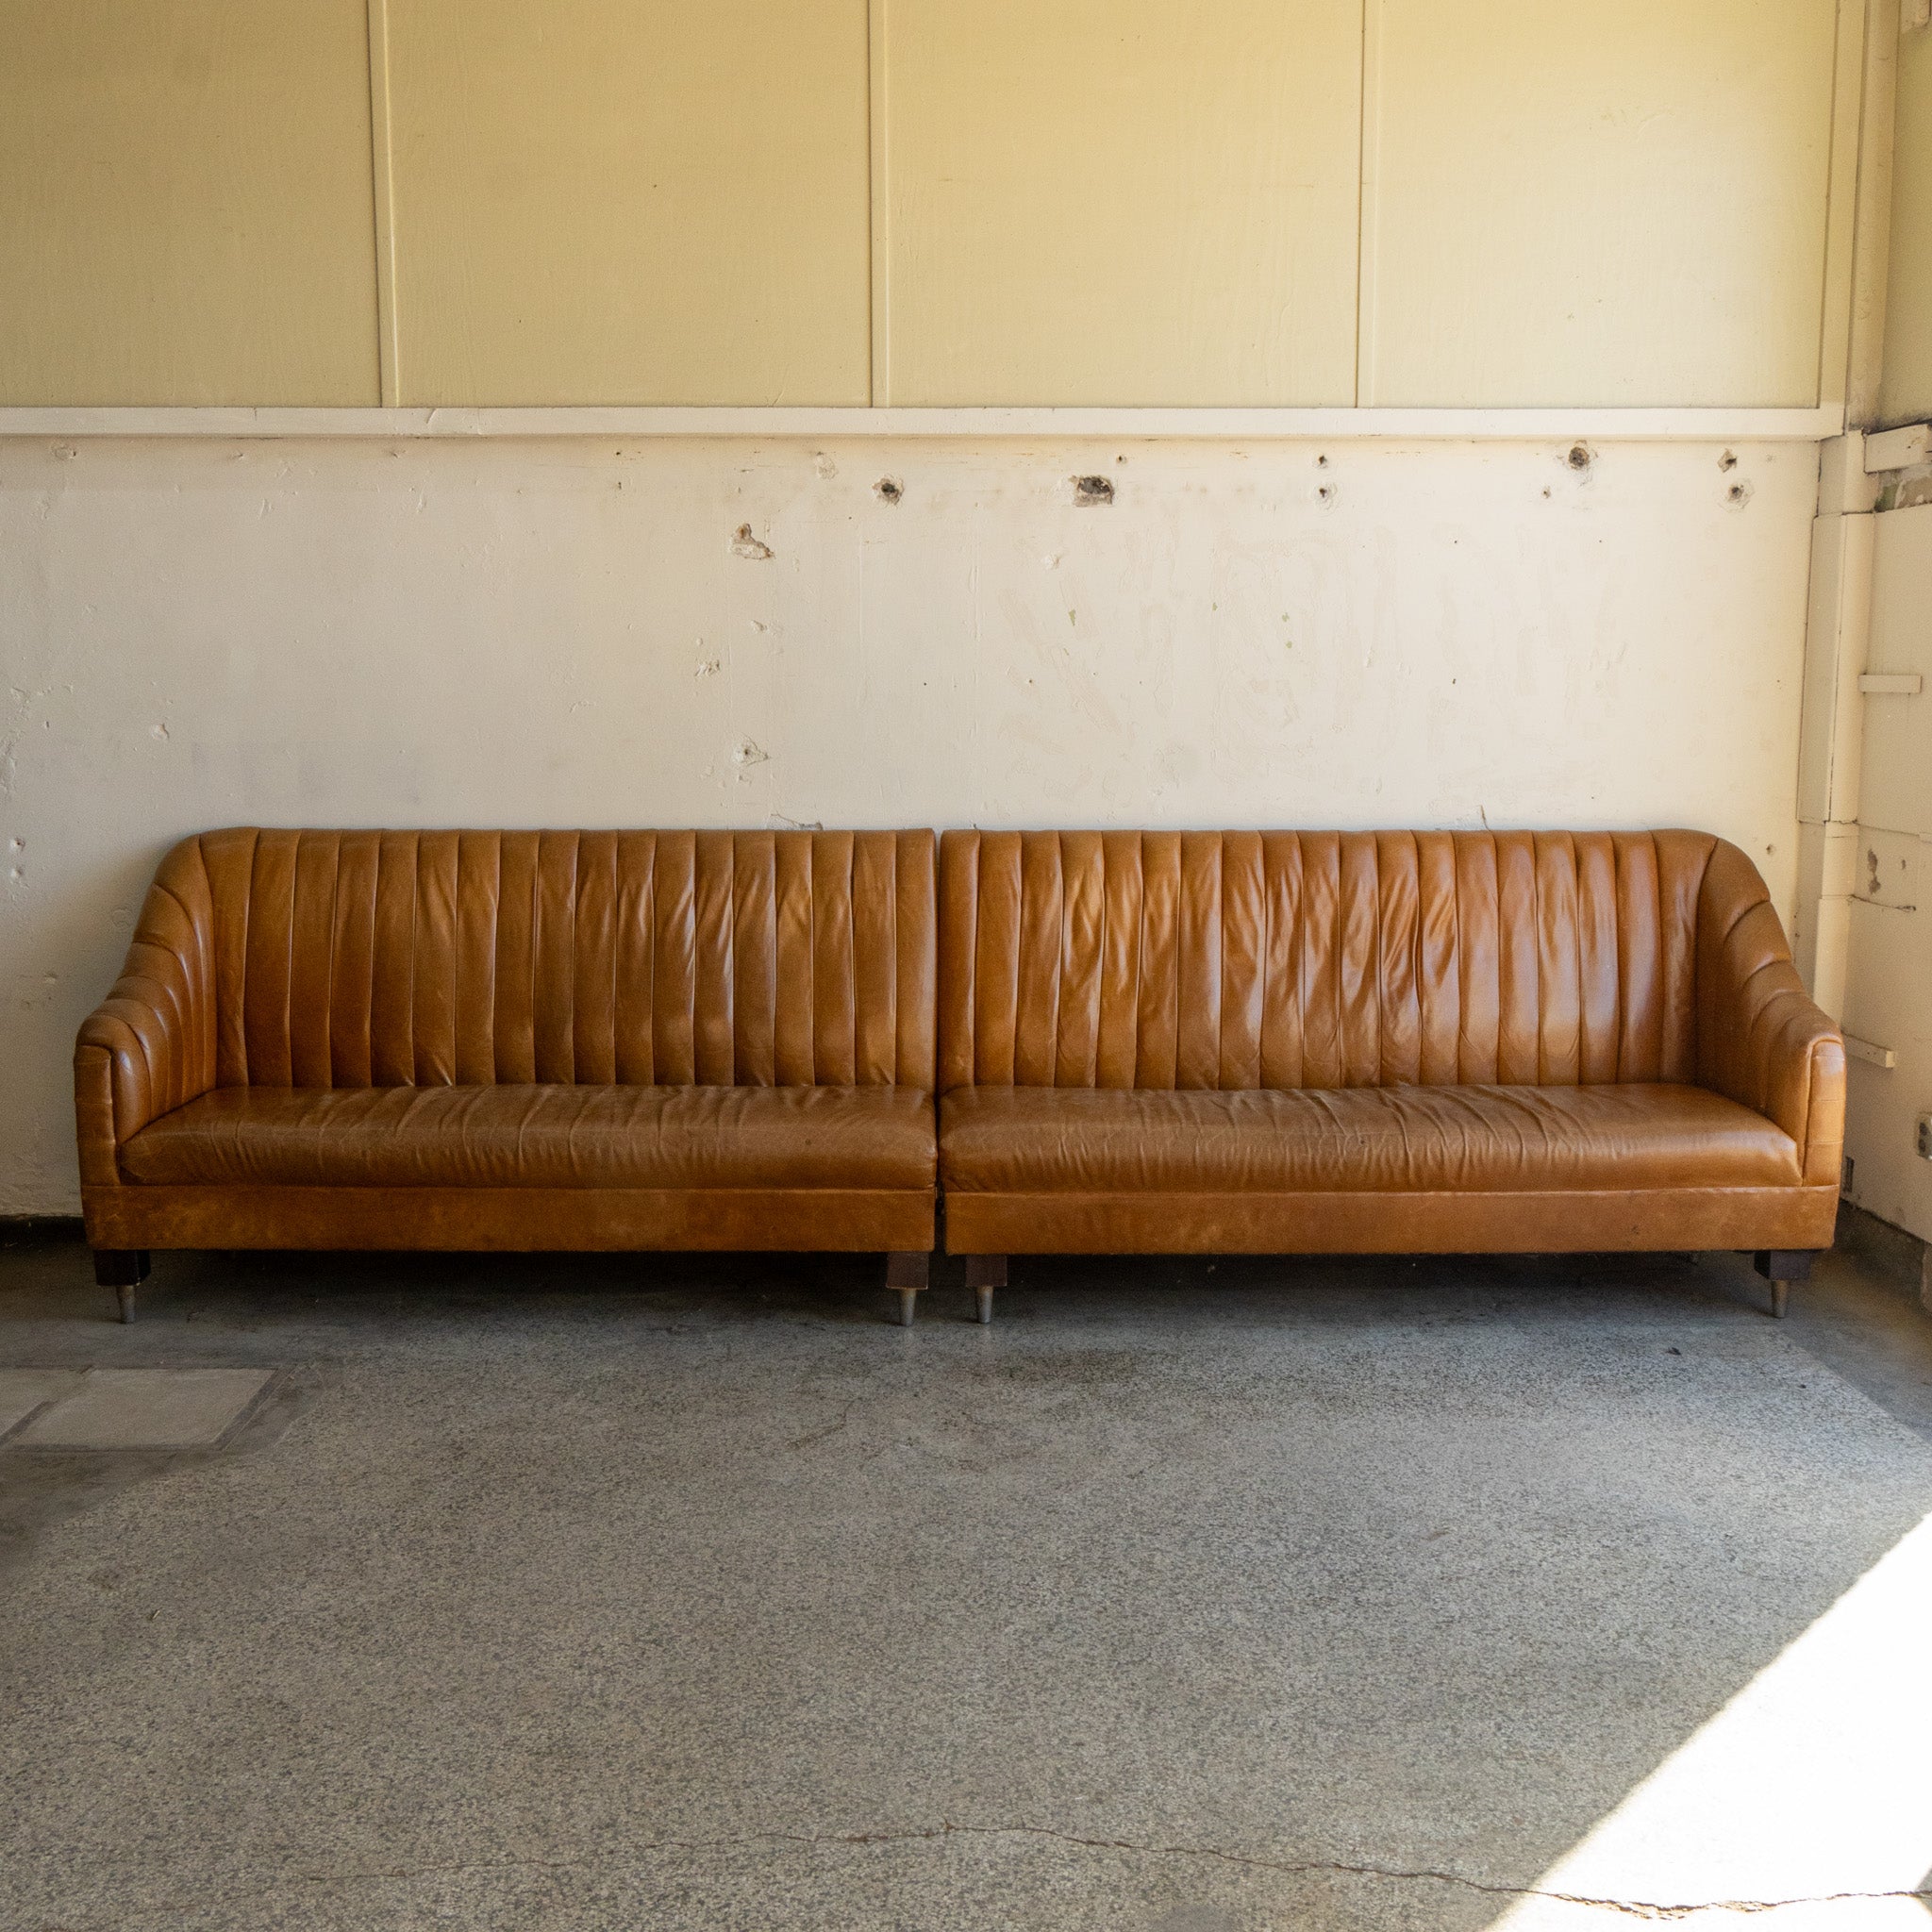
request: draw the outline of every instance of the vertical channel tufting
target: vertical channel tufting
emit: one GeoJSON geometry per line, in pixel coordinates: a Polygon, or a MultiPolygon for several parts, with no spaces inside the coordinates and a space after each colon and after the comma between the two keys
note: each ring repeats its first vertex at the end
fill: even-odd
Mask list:
{"type": "Polygon", "coordinates": [[[1276,832],[1264,835],[1261,843],[1262,887],[1265,903],[1264,995],[1260,1035],[1259,1083],[1264,1089],[1291,1090],[1303,1085],[1302,992],[1303,841],[1298,834],[1276,832]]]}
{"type": "Polygon", "coordinates": [[[1571,839],[1565,832],[1539,832],[1533,835],[1536,880],[1538,1083],[1541,1085],[1575,1085],[1580,1070],[1581,1014],[1576,864],[1571,839]]]}
{"type": "Polygon", "coordinates": [[[1058,832],[1034,832],[1021,835],[1019,916],[1016,1010],[1013,1022],[1013,1081],[1016,1086],[1050,1086],[1055,1084],[1063,935],[1063,909],[1060,844],[1058,832]]]}
{"type": "Polygon", "coordinates": [[[1181,913],[1182,850],[1177,833],[1144,833],[1141,842],[1141,975],[1135,1087],[1155,1091],[1172,1091],[1175,1086],[1178,1064],[1178,941],[1181,913]]]}
{"type": "Polygon", "coordinates": [[[1462,834],[1456,837],[1457,943],[1459,995],[1458,1083],[1493,1085],[1498,1078],[1501,1023],[1501,966],[1498,931],[1499,912],[1498,857],[1492,834],[1462,834]]]}
{"type": "Polygon", "coordinates": [[[1662,1052],[1662,952],[1659,935],[1661,902],[1655,841],[1648,834],[1613,835],[1617,869],[1619,974],[1621,1011],[1617,1079],[1631,1082],[1657,1081],[1662,1052]]]}
{"type": "Polygon", "coordinates": [[[366,1089],[372,1085],[371,1010],[375,973],[375,924],[381,835],[366,830],[346,832],[340,836],[330,950],[329,1086],[341,1089],[366,1089]]]}
{"type": "Polygon", "coordinates": [[[423,832],[417,845],[416,905],[412,958],[412,1021],[415,1086],[450,1086],[456,1079],[457,1013],[457,911],[459,845],[456,831],[423,832]]]}
{"type": "Polygon", "coordinates": [[[775,1002],[774,1057],[775,1084],[792,1086],[815,1083],[813,945],[813,834],[789,830],[776,836],[774,854],[774,891],[775,1002]]]}
{"type": "Polygon", "coordinates": [[[693,942],[692,1013],[694,1083],[702,1085],[732,1085],[735,1049],[733,936],[734,841],[730,832],[708,831],[695,835],[692,902],[693,942]]]}
{"type": "Polygon", "coordinates": [[[1094,1080],[1100,1087],[1129,1090],[1136,1084],[1142,937],[1142,840],[1137,832],[1103,833],[1100,843],[1103,871],[1102,947],[1094,1080]]]}
{"type": "Polygon", "coordinates": [[[384,832],[378,840],[376,892],[373,924],[371,1010],[371,1082],[379,1088],[414,1085],[413,1007],[413,956],[415,934],[417,836],[414,832],[384,832]]]}
{"type": "Polygon", "coordinates": [[[654,1041],[656,989],[657,918],[655,897],[657,838],[653,832],[625,832],[617,838],[615,862],[615,910],[613,1021],[615,1076],[620,1083],[657,1085],[654,1041]]]}
{"type": "Polygon", "coordinates": [[[570,1084],[575,1077],[575,1009],[578,836],[569,831],[544,831],[538,836],[532,922],[532,1028],[535,1078],[544,1084],[570,1084]]]}
{"type": "Polygon", "coordinates": [[[853,876],[853,836],[848,832],[811,833],[813,891],[811,902],[813,1079],[819,1085],[849,1085],[855,1082],[856,1039],[854,1016],[852,880],[853,876]]]}
{"type": "Polygon", "coordinates": [[[1457,1084],[1564,1085],[1695,1078],[1699,1029],[1693,1003],[1700,897],[1715,841],[1704,834],[1435,833],[947,834],[940,857],[940,1084],[1251,1089],[1457,1084]]]}
{"type": "Polygon", "coordinates": [[[294,902],[294,878],[300,834],[284,830],[264,830],[257,841],[249,895],[245,1008],[246,1051],[251,1085],[286,1088],[291,1084],[290,1040],[291,957],[294,902]]]}
{"type": "Polygon", "coordinates": [[[1299,971],[1300,1027],[1303,1061],[1302,1085],[1319,1091],[1345,1085],[1342,1042],[1341,961],[1341,858],[1340,835],[1314,832],[1302,837],[1302,908],[1299,971]]]}
{"type": "Polygon", "coordinates": [[[776,952],[776,841],[770,832],[741,833],[735,840],[733,858],[733,956],[734,1084],[759,1087],[774,1085],[776,1077],[776,1011],[778,984],[776,952]]]}
{"type": "Polygon", "coordinates": [[[455,1049],[457,1083],[468,1085],[493,1084],[496,1078],[495,1031],[497,955],[502,857],[502,834],[474,830],[459,836],[457,874],[456,978],[457,997],[455,1049]]]}
{"type": "Polygon", "coordinates": [[[199,844],[208,878],[214,923],[217,1083],[225,1088],[250,1085],[246,1040],[246,969],[255,849],[259,834],[251,827],[203,834],[199,844]]]}
{"type": "Polygon", "coordinates": [[[1344,1085],[1352,1087],[1376,1085],[1382,1062],[1379,1031],[1379,933],[1380,896],[1377,840],[1373,833],[1347,833],[1341,835],[1340,969],[1344,1085]]]}
{"type": "Polygon", "coordinates": [[[1174,1087],[1189,1090],[1213,1090],[1219,1083],[1221,1056],[1222,944],[1222,841],[1219,833],[1189,833],[1181,837],[1178,900],[1174,940],[1174,1087]]]}
{"type": "Polygon", "coordinates": [[[1665,1081],[1689,1082],[1695,1080],[1695,946],[1697,913],[1704,875],[1716,841],[1710,836],[1681,831],[1655,834],[1659,884],[1663,1024],[1659,1076],[1665,1081]]]}
{"type": "Polygon", "coordinates": [[[1014,1026],[1018,993],[1021,925],[1021,844],[1018,833],[999,832],[979,834],[976,914],[972,969],[974,995],[974,1080],[979,1085],[1011,1086],[1015,1081],[1014,1026]]]}
{"type": "Polygon", "coordinates": [[[1615,857],[1609,836],[1601,832],[1575,835],[1580,1025],[1579,1079],[1586,1084],[1612,1083],[1617,1077],[1620,999],[1615,857]]]}
{"type": "Polygon", "coordinates": [[[1060,835],[1061,914],[1058,1018],[1052,1082],[1056,1087],[1091,1088],[1097,1083],[1105,925],[1106,860],[1099,833],[1073,832],[1060,835]]]}
{"type": "Polygon", "coordinates": [[[897,841],[891,833],[865,832],[854,835],[851,896],[854,1020],[854,1079],[860,1086],[891,1085],[895,1074],[897,1024],[897,841]]]}
{"type": "Polygon", "coordinates": [[[1379,1048],[1378,1085],[1418,1084],[1421,1078],[1423,1024],[1420,991],[1420,906],[1419,861],[1416,839],[1405,831],[1376,836],[1376,870],[1379,892],[1378,1027],[1379,1048]]]}
{"type": "Polygon", "coordinates": [[[1219,1061],[1215,1084],[1224,1091],[1248,1091],[1259,1086],[1262,1019],[1266,999],[1267,933],[1261,839],[1257,832],[1225,833],[1221,840],[1221,962],[1219,1061]]]}
{"type": "Polygon", "coordinates": [[[501,834],[493,977],[492,1051],[496,1081],[507,1084],[531,1083],[536,1077],[533,996],[535,966],[534,931],[538,835],[521,830],[501,834]]]}
{"type": "Polygon", "coordinates": [[[615,1020],[615,921],[617,834],[606,831],[582,833],[577,842],[572,1001],[574,1078],[579,1084],[607,1084],[616,1079],[615,1020]]]}
{"type": "Polygon", "coordinates": [[[695,891],[696,842],[693,832],[661,834],[658,843],[653,1037],[657,1085],[688,1086],[694,1083],[695,891]]]}
{"type": "Polygon", "coordinates": [[[895,858],[896,933],[898,983],[894,1079],[898,1083],[930,1091],[936,1081],[936,1004],[934,994],[939,965],[935,911],[936,868],[935,841],[930,830],[911,830],[898,834],[895,858]]]}
{"type": "Polygon", "coordinates": [[[289,1002],[290,1021],[290,1084],[296,1087],[327,1089],[332,1083],[332,1060],[330,1045],[331,981],[339,848],[339,834],[308,830],[299,835],[296,850],[291,931],[289,1002]]]}
{"type": "Polygon", "coordinates": [[[1534,1085],[1539,1078],[1541,1041],[1538,1008],[1539,955],[1535,851],[1531,833],[1506,832],[1494,836],[1497,868],[1497,941],[1499,1008],[1497,1079],[1505,1084],[1534,1085]]]}
{"type": "Polygon", "coordinates": [[[1421,1028],[1419,1081],[1428,1085],[1455,1084],[1458,1076],[1461,1025],[1460,940],[1456,838],[1448,832],[1431,831],[1416,835],[1418,925],[1416,979],[1421,1028]]]}

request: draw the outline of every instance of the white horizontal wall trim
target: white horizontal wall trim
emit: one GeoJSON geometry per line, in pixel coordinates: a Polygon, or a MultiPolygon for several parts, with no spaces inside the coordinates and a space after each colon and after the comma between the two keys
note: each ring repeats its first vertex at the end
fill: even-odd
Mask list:
{"type": "Polygon", "coordinates": [[[0,437],[24,438],[609,438],[721,437],[824,439],[843,437],[1080,438],[1107,439],[1508,441],[1581,438],[1604,441],[1817,441],[1843,432],[1843,409],[1834,406],[1811,408],[0,408],[0,437]]]}

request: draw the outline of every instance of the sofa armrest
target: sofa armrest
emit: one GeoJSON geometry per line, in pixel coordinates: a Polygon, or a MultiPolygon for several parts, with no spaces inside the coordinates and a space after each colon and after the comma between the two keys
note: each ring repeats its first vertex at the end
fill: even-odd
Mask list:
{"type": "Polygon", "coordinates": [[[215,986],[211,896],[198,840],[189,840],[166,856],[149,890],[120,976],[105,1001],[82,1023],[74,1055],[79,1167],[84,1188],[119,1184],[118,1149],[152,1120],[208,1091],[215,1084],[215,986]]]}
{"type": "Polygon", "coordinates": [[[1837,1024],[1810,999],[1791,960],[1787,939],[1756,867],[1738,848],[1720,841],[1711,856],[1700,895],[1696,949],[1697,1055],[1700,1083],[1771,1118],[1796,1142],[1805,1186],[1837,1186],[1840,1176],[1846,1082],[1844,1044],[1837,1024]]]}

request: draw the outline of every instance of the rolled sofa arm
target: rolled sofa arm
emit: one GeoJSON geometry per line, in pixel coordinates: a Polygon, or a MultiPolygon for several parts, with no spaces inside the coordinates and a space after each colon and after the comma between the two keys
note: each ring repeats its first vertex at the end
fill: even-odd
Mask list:
{"type": "Polygon", "coordinates": [[[1837,1186],[1840,1176],[1846,1090],[1845,1051],[1839,1026],[1810,999],[1792,962],[1786,937],[1757,868],[1737,847],[1719,841],[1707,868],[1699,900],[1696,949],[1697,1053],[1700,1083],[1773,1119],[1796,1142],[1806,1186],[1837,1186]]]}
{"type": "Polygon", "coordinates": [[[215,1084],[215,991],[212,897],[198,839],[189,839],[167,854],[146,896],[120,977],[107,998],[80,1026],[74,1058],[80,1176],[85,1189],[119,1184],[118,1148],[154,1119],[209,1091],[215,1084]]]}

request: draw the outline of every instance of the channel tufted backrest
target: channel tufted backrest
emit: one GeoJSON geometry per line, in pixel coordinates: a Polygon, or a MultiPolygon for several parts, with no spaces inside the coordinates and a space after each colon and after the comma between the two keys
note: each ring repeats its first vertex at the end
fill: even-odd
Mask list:
{"type": "Polygon", "coordinates": [[[235,829],[190,840],[163,868],[211,927],[214,1084],[341,1088],[529,1082],[662,1085],[931,1085],[934,1066],[934,857],[931,832],[346,832],[235,829]]]}
{"type": "MultiPolygon", "coordinates": [[[[1162,1089],[1315,1089],[1403,1084],[1539,1084],[1697,1080],[1699,897],[1717,841],[1701,833],[946,833],[940,855],[940,1088],[1002,1085],[1162,1089]]],[[[1755,905],[1764,891],[1747,859],[1724,847],[1756,886],[1755,905]]]]}

